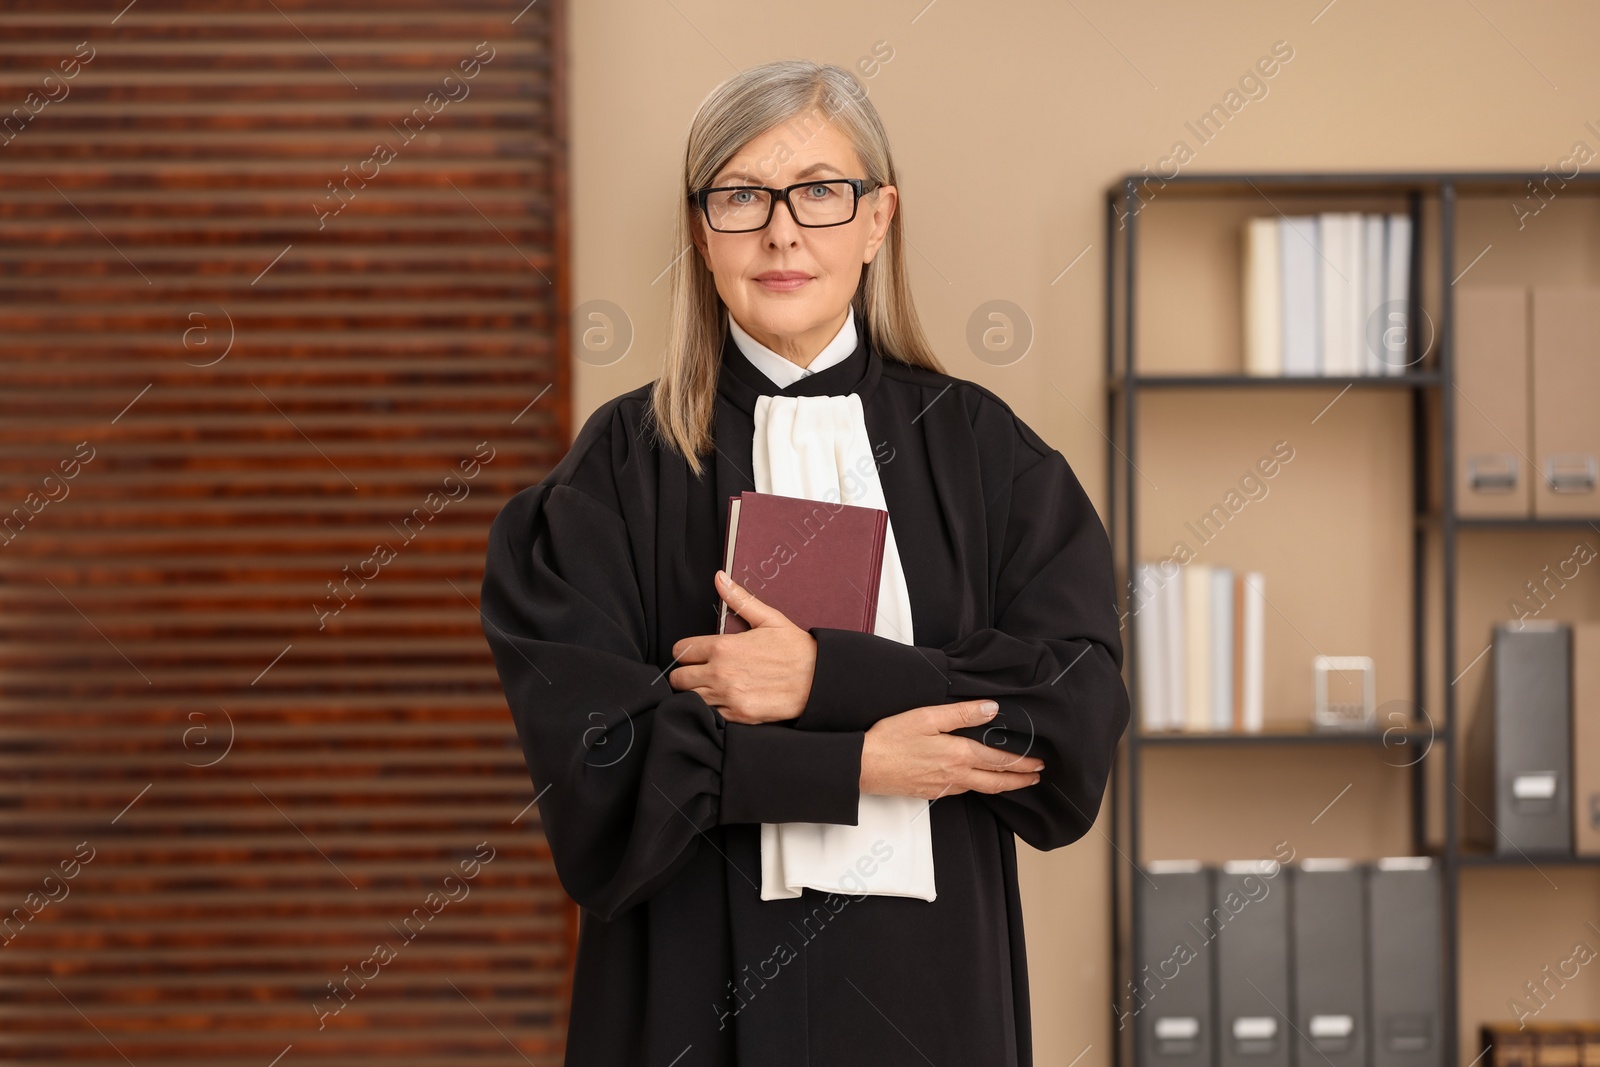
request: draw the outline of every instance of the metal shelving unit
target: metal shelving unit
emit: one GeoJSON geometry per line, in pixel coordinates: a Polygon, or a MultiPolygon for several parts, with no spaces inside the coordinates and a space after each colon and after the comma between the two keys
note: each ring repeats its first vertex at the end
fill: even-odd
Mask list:
{"type": "MultiPolygon", "coordinates": [[[[1145,952],[1137,916],[1131,913],[1133,866],[1141,861],[1140,766],[1144,746],[1204,750],[1224,746],[1317,746],[1330,748],[1433,741],[1439,752],[1411,765],[1411,838],[1415,855],[1431,855],[1441,864],[1443,937],[1441,1041],[1444,1065],[1463,1064],[1458,1045],[1460,986],[1458,963],[1459,880],[1461,869],[1530,866],[1529,861],[1461,850],[1457,798],[1456,693],[1449,680],[1456,677],[1457,535],[1463,529],[1551,529],[1586,524],[1588,519],[1473,519],[1455,515],[1453,347],[1456,207],[1458,194],[1521,193],[1526,183],[1548,176],[1535,172],[1291,173],[1186,174],[1160,179],[1163,198],[1254,198],[1270,204],[1269,192],[1404,197],[1412,222],[1409,323],[1420,322],[1425,240],[1437,240],[1440,295],[1438,341],[1430,366],[1418,367],[1417,331],[1407,335],[1410,373],[1389,376],[1334,377],[1324,376],[1263,377],[1238,374],[1153,374],[1137,372],[1137,286],[1139,190],[1152,176],[1130,173],[1107,190],[1105,327],[1109,521],[1114,553],[1123,576],[1119,609],[1126,610],[1137,547],[1138,490],[1135,476],[1140,394],[1147,390],[1362,388],[1409,390],[1411,398],[1413,503],[1412,554],[1413,706],[1427,707],[1427,554],[1429,533],[1437,529],[1442,565],[1443,698],[1438,720],[1401,729],[1357,735],[1279,729],[1259,734],[1140,734],[1139,651],[1132,621],[1125,629],[1125,668],[1134,711],[1111,787],[1114,857],[1111,882],[1114,998],[1118,1005],[1145,952]],[[1429,802],[1443,806],[1443,848],[1427,846],[1429,802]],[[1429,798],[1425,767],[1435,758],[1443,760],[1443,797],[1429,798]],[[1438,234],[1423,233],[1423,198],[1437,204],[1438,234]],[[1441,512],[1429,512],[1430,477],[1440,479],[1441,512]],[[1428,392],[1440,392],[1430,427],[1428,392]]],[[[1138,1027],[1129,1025],[1127,1035],[1113,1035],[1117,1067],[1134,1067],[1138,1027]]],[[[1600,865],[1600,858],[1537,856],[1536,862],[1576,866],[1600,865]]],[[[1568,181],[1591,192],[1600,191],[1600,175],[1584,174],[1568,181]]]]}

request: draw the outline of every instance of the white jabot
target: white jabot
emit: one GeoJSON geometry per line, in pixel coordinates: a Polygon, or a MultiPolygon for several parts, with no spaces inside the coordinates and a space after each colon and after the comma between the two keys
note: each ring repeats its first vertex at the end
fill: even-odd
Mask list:
{"type": "MultiPolygon", "coordinates": [[[[793,822],[761,825],[762,900],[799,897],[803,887],[849,895],[871,894],[936,899],[928,800],[909,796],[860,794],[857,825],[793,822]]],[[[888,510],[864,422],[861,398],[853,394],[821,396],[760,396],[755,404],[752,455],[756,491],[888,510]]],[[[913,643],[913,626],[907,586],[891,523],[887,524],[874,633],[904,643],[913,643]]]]}
{"type": "Polygon", "coordinates": [[[802,368],[792,361],[757,341],[730,315],[728,319],[730,333],[740,350],[752,363],[781,388],[786,387],[801,378],[821,371],[849,357],[857,348],[857,332],[852,305],[845,322],[833,339],[812,361],[808,367],[802,368]]]}

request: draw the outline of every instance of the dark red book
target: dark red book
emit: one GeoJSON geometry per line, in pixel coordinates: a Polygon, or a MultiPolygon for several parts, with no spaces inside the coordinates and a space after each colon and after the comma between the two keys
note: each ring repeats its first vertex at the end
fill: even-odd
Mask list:
{"type": "MultiPolygon", "coordinates": [[[[872,632],[875,626],[877,599],[889,514],[882,509],[747,491],[729,499],[723,570],[759,600],[779,610],[801,629],[820,627],[872,632]]],[[[729,634],[751,629],[724,601],[718,632],[729,634]]]]}

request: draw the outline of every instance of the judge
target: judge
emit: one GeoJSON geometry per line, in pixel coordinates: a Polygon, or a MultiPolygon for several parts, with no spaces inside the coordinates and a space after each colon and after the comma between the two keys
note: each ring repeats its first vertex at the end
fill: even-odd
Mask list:
{"type": "MultiPolygon", "coordinates": [[[[511,497],[491,526],[482,593],[483,624],[526,759],[557,874],[582,911],[565,1064],[569,1067],[804,1067],[811,1064],[1024,1067],[1034,1062],[1015,838],[1044,851],[1079,840],[1095,822],[1127,711],[1109,539],[1069,463],[988,389],[946,373],[920,328],[908,289],[904,219],[887,135],[861,84],[841,68],[785,60],[742,71],[706,98],[687,133],[667,344],[659,379],[601,405],[549,476],[511,497]],[[798,627],[752,591],[719,575],[729,498],[750,490],[885,508],[890,521],[873,632],[798,627]],[[718,634],[723,604],[752,625],[747,632],[718,634]]],[[[973,208],[1004,219],[1008,208],[976,184],[973,208]]]]}

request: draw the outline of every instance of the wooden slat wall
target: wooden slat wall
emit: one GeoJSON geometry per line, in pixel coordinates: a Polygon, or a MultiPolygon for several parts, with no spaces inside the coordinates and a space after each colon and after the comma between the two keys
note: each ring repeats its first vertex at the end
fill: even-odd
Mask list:
{"type": "Polygon", "coordinates": [[[486,532],[499,505],[559,459],[569,435],[561,7],[528,0],[9,0],[0,7],[0,1061],[7,1064],[408,1065],[560,1063],[572,909],[555,879],[523,760],[475,613],[486,532]]]}

